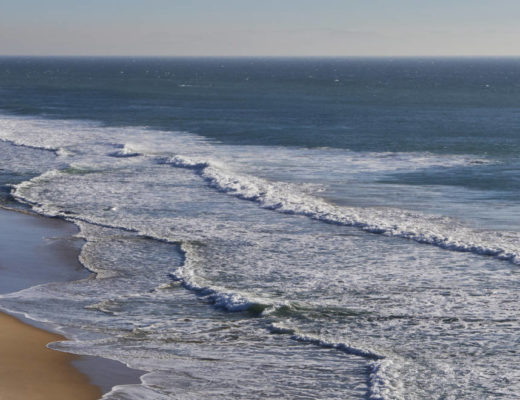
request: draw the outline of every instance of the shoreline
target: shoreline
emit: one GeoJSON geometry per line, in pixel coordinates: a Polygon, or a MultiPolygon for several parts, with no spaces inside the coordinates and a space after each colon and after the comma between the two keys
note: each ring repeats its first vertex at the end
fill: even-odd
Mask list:
{"type": "Polygon", "coordinates": [[[69,399],[86,400],[93,400],[100,399],[102,395],[101,388],[91,383],[89,377],[72,366],[72,362],[80,357],[50,349],[46,346],[54,341],[67,340],[64,336],[52,333],[26,324],[14,317],[2,312],[0,316],[0,323],[2,327],[0,331],[0,356],[2,360],[0,364],[0,376],[1,398],[7,400],[18,400],[27,399],[42,400],[46,399],[65,400],[69,399]]]}
{"type": "MultiPolygon", "coordinates": [[[[103,394],[110,392],[114,386],[126,384],[141,384],[140,377],[146,372],[131,369],[120,362],[99,357],[75,355],[48,348],[49,343],[66,340],[65,336],[54,332],[47,324],[11,313],[7,310],[0,308],[0,357],[2,361],[0,368],[1,400],[20,400],[24,399],[47,400],[65,400],[69,399],[88,400],[100,399],[103,394]]],[[[73,223],[57,218],[50,218],[27,211],[0,206],[0,294],[6,294],[44,283],[73,281],[87,278],[93,274],[84,268],[78,260],[78,255],[84,240],[73,238],[78,229],[73,223]]]]}

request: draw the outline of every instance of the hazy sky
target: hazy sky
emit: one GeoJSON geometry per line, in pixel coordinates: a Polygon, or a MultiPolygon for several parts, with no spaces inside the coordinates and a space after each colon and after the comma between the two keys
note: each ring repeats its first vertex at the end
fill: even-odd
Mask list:
{"type": "Polygon", "coordinates": [[[49,55],[160,55],[183,56],[198,55],[265,56],[331,55],[335,56],[366,55],[520,55],[520,0],[271,0],[0,0],[0,54],[49,55]]]}

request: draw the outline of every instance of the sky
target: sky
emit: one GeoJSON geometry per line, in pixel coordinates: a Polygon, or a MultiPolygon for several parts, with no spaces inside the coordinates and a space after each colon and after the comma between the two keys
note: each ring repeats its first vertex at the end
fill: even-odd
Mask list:
{"type": "Polygon", "coordinates": [[[242,0],[2,0],[0,7],[0,55],[63,55],[164,56],[511,56],[520,56],[520,0],[242,0]]]}

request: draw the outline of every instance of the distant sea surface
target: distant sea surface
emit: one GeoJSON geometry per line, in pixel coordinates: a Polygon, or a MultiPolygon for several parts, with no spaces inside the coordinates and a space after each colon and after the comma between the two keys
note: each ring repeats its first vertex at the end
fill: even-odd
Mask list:
{"type": "Polygon", "coordinates": [[[520,399],[520,63],[520,59],[274,59],[17,58],[0,58],[0,202],[11,206],[28,207],[41,214],[62,217],[76,224],[85,243],[79,257],[84,266],[97,274],[96,279],[42,285],[0,296],[0,307],[60,327],[72,340],[52,345],[58,349],[120,360],[146,372],[142,384],[117,387],[104,399],[520,399]]]}

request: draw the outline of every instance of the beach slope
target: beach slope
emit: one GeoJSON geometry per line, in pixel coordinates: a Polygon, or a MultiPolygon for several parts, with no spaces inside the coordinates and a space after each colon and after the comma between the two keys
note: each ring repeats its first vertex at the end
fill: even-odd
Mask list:
{"type": "Polygon", "coordinates": [[[99,399],[102,394],[100,389],[89,382],[89,378],[72,367],[71,363],[77,356],[48,349],[46,345],[51,342],[66,339],[63,337],[23,323],[14,317],[0,313],[0,400],[52,400],[92,400],[99,399]]]}

